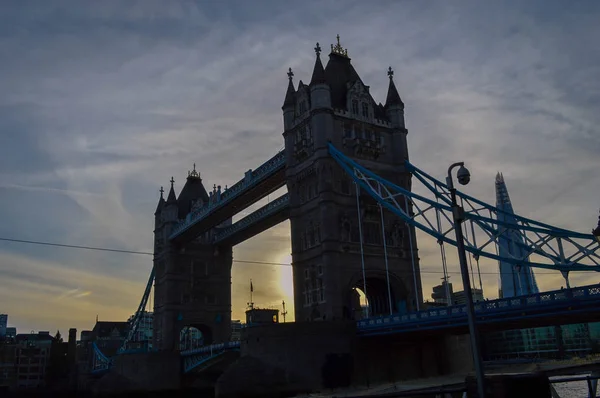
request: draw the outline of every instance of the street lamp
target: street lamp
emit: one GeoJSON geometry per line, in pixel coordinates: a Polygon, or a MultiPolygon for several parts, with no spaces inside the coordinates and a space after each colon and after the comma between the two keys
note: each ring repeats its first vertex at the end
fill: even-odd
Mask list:
{"type": "Polygon", "coordinates": [[[478,394],[481,398],[485,398],[485,379],[479,341],[479,336],[475,321],[475,317],[472,293],[467,265],[466,253],[465,248],[462,230],[462,223],[464,220],[464,209],[457,204],[456,197],[456,190],[453,183],[452,176],[452,170],[457,167],[461,166],[457,172],[457,179],[461,185],[467,185],[470,180],[470,173],[464,166],[464,162],[459,162],[451,165],[448,170],[448,175],[446,181],[451,195],[453,219],[455,232],[464,293],[466,300],[467,314],[472,352],[478,388],[478,394]]]}
{"type": "Polygon", "coordinates": [[[592,231],[592,233],[598,242],[600,243],[600,217],[599,215],[598,223],[597,227],[592,231]]]}

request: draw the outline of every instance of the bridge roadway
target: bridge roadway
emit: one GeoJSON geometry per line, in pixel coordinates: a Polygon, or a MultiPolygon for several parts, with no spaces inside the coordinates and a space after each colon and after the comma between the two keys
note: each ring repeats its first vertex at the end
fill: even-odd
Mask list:
{"type": "MultiPolygon", "coordinates": [[[[546,292],[532,295],[501,299],[475,303],[478,327],[482,331],[493,331],[528,328],[590,322],[597,322],[600,318],[600,283],[576,288],[546,292]]],[[[400,315],[374,317],[356,322],[358,336],[366,337],[387,335],[392,340],[397,335],[417,334],[421,336],[445,335],[452,334],[457,335],[468,334],[468,328],[465,305],[457,305],[426,310],[400,315]]],[[[188,372],[226,352],[239,350],[240,342],[230,342],[180,352],[184,366],[184,372],[188,372]]]]}
{"type": "Polygon", "coordinates": [[[218,200],[191,213],[177,225],[169,238],[175,244],[183,243],[192,240],[202,233],[225,221],[241,211],[285,185],[285,152],[280,152],[274,156],[255,170],[249,170],[241,180],[223,192],[218,200]]]}
{"type": "MultiPolygon", "coordinates": [[[[600,318],[600,284],[546,292],[524,296],[485,301],[474,303],[478,327],[480,331],[495,331],[592,322],[598,322],[600,318]]],[[[373,317],[365,320],[357,321],[357,331],[360,336],[374,336],[404,334],[468,334],[466,307],[462,305],[434,308],[412,313],[373,317]]]]}
{"type": "Polygon", "coordinates": [[[289,194],[286,193],[228,227],[224,228],[216,234],[214,243],[219,244],[226,244],[234,246],[280,223],[289,218],[289,194]]]}

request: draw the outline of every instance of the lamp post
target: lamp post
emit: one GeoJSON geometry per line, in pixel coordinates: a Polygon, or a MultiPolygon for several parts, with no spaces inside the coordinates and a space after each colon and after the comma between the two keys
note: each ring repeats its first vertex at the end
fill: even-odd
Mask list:
{"type": "Polygon", "coordinates": [[[465,296],[470,337],[471,347],[477,382],[478,390],[478,394],[480,398],[485,398],[485,378],[480,348],[478,331],[476,327],[473,299],[467,264],[466,254],[462,230],[462,223],[464,220],[464,209],[457,204],[456,197],[456,190],[453,183],[452,174],[453,169],[460,166],[457,174],[457,178],[460,184],[467,185],[470,180],[470,173],[464,166],[464,162],[459,162],[451,165],[448,170],[447,183],[451,196],[454,227],[456,235],[457,246],[463,286],[465,296]]]}
{"type": "Polygon", "coordinates": [[[592,233],[598,242],[600,243],[600,215],[598,219],[598,224],[596,228],[592,231],[592,233]]]}

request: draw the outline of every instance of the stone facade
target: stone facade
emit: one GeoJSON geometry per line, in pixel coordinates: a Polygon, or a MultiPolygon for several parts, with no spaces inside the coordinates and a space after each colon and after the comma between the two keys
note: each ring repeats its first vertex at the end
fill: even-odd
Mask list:
{"type": "Polygon", "coordinates": [[[339,44],[332,49],[327,66],[323,67],[320,58],[320,49],[317,44],[317,57],[310,85],[306,85],[300,81],[296,90],[293,83],[293,74],[290,69],[288,89],[283,107],[287,186],[290,197],[290,209],[296,321],[354,319],[362,315],[355,287],[364,290],[364,284],[372,315],[390,313],[384,254],[384,235],[387,246],[392,311],[397,312],[415,310],[417,301],[423,302],[414,230],[388,211],[384,211],[385,236],[382,232],[380,211],[376,201],[364,192],[359,194],[361,227],[363,236],[366,283],[362,276],[360,237],[356,187],[354,183],[329,155],[327,145],[331,143],[345,154],[381,176],[406,189],[411,187],[411,177],[404,167],[404,160],[408,159],[407,132],[404,123],[404,107],[393,82],[391,69],[386,105],[376,104],[352,65],[346,51],[339,44]],[[411,255],[414,256],[414,273],[411,255]]]}
{"type": "Polygon", "coordinates": [[[199,174],[194,171],[188,177],[185,185],[177,199],[175,194],[172,180],[171,190],[166,201],[161,197],[155,216],[155,250],[154,264],[155,274],[154,327],[154,346],[159,350],[178,350],[180,346],[180,332],[187,327],[194,327],[201,331],[206,344],[229,341],[231,333],[231,280],[232,248],[221,245],[217,247],[209,242],[218,228],[231,224],[230,220],[204,233],[192,241],[179,245],[169,242],[168,238],[178,221],[185,218],[190,211],[205,204],[210,200],[216,200],[220,193],[215,191],[209,196],[203,186],[199,174]]]}

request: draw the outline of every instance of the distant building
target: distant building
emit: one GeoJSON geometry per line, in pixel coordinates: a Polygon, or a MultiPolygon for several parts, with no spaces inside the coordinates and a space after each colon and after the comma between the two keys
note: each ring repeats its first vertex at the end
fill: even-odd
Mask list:
{"type": "Polygon", "coordinates": [[[127,322],[103,321],[97,321],[92,331],[92,339],[96,344],[102,353],[108,357],[115,355],[126,339],[129,323],[127,322]]]}
{"type": "Polygon", "coordinates": [[[240,320],[232,320],[231,323],[231,341],[240,341],[241,337],[241,334],[242,324],[240,320]]]}
{"type": "Polygon", "coordinates": [[[448,281],[443,281],[441,285],[434,286],[433,291],[431,295],[435,303],[448,305],[448,298],[452,299],[453,291],[452,283],[446,282],[448,281]]]}
{"type": "MultiPolygon", "coordinates": [[[[450,305],[462,305],[466,304],[466,297],[464,291],[453,292],[453,288],[452,283],[448,283],[445,281],[440,285],[433,287],[433,292],[430,296],[434,299],[434,303],[429,303],[431,307],[443,305],[448,305],[448,301],[447,297],[450,296],[450,305]]],[[[472,288],[472,292],[473,302],[484,301],[483,291],[482,289],[472,288]]]]}
{"type": "Polygon", "coordinates": [[[8,340],[13,340],[16,338],[17,332],[16,327],[7,327],[6,330],[5,339],[8,340]]]}
{"type": "Polygon", "coordinates": [[[49,361],[52,344],[54,339],[47,331],[41,331],[36,334],[20,334],[16,335],[15,365],[17,370],[17,388],[24,389],[44,387],[46,383],[46,373],[49,361]]]}
{"type": "MultiPolygon", "coordinates": [[[[452,293],[452,305],[462,305],[467,304],[467,296],[466,296],[464,291],[459,291],[461,292],[456,292],[452,293]]],[[[475,303],[479,301],[483,301],[484,300],[483,295],[483,290],[481,289],[477,289],[473,288],[472,290],[471,288],[471,294],[473,297],[473,302],[475,303]]]]}
{"type": "Polygon", "coordinates": [[[279,309],[265,309],[253,308],[246,311],[246,323],[249,325],[265,324],[278,323],[279,321],[279,309]]]}
{"type": "Polygon", "coordinates": [[[0,314],[0,338],[2,338],[6,336],[6,332],[8,320],[8,315],[6,314],[0,314]]]}
{"type": "Polygon", "coordinates": [[[91,341],[93,337],[93,332],[89,330],[83,330],[85,331],[81,331],[80,338],[80,342],[84,342],[91,341]]]}
{"type": "MultiPolygon", "coordinates": [[[[504,298],[540,293],[539,291],[533,271],[530,267],[518,264],[512,264],[505,261],[499,261],[500,278],[499,297],[504,298]]],[[[519,229],[513,229],[507,228],[498,239],[498,248],[499,256],[504,258],[511,257],[525,257],[526,253],[524,237],[519,229]]],[[[517,222],[514,213],[513,208],[504,179],[503,174],[497,173],[495,184],[496,194],[496,207],[502,211],[497,214],[498,221],[517,226],[517,222]]]]}
{"type": "Polygon", "coordinates": [[[7,392],[16,388],[17,380],[16,353],[17,348],[16,344],[4,342],[0,342],[0,396],[4,396],[7,392]]]}
{"type": "Polygon", "coordinates": [[[76,353],[77,367],[77,388],[85,390],[89,387],[89,373],[91,369],[91,359],[93,354],[91,345],[94,335],[92,330],[85,330],[80,332],[80,339],[77,343],[76,353]]]}
{"type": "MultiPolygon", "coordinates": [[[[135,336],[133,338],[133,342],[137,342],[141,343],[151,349],[152,348],[153,332],[153,326],[154,312],[144,312],[138,324],[135,336]]],[[[134,314],[129,317],[128,322],[131,323],[136,315],[134,314]]]]}

